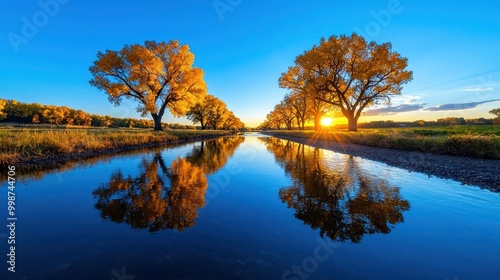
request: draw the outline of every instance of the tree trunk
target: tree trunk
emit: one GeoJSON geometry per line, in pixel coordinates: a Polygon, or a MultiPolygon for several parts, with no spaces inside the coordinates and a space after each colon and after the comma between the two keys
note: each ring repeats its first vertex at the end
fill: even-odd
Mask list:
{"type": "Polygon", "coordinates": [[[162,116],[155,113],[153,113],[151,114],[154,122],[154,131],[162,131],[162,126],[161,122],[162,116]]]}
{"type": "Polygon", "coordinates": [[[204,130],[206,129],[206,124],[203,119],[202,119],[200,123],[201,123],[201,129],[204,130]]]}
{"type": "Polygon", "coordinates": [[[357,126],[358,118],[353,116],[353,114],[348,114],[350,113],[346,114],[345,115],[348,121],[348,131],[352,131],[357,132],[357,126]]]}
{"type": "Polygon", "coordinates": [[[320,113],[316,113],[314,119],[314,123],[315,129],[316,131],[320,131],[322,129],[321,124],[321,115],[320,113]]]}

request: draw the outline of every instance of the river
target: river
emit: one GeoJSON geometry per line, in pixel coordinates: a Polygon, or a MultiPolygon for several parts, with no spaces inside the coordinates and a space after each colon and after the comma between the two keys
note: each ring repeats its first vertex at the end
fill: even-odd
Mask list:
{"type": "MultiPolygon", "coordinates": [[[[400,279],[498,279],[500,263],[500,197],[498,193],[393,167],[380,163],[316,148],[256,133],[250,133],[243,136],[234,136],[71,163],[62,168],[19,175],[16,190],[16,273],[8,272],[5,261],[1,279],[136,279],[400,279]]],[[[5,226],[0,231],[1,258],[7,259],[9,234],[5,226]]],[[[8,185],[4,181],[0,190],[6,195],[8,185]]],[[[3,204],[7,209],[7,199],[2,195],[3,204]]]]}

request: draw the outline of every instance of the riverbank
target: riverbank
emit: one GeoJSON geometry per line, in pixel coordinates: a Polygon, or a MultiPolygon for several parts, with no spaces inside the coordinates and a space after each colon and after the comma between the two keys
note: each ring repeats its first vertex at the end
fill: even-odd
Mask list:
{"type": "Polygon", "coordinates": [[[488,189],[496,192],[500,192],[500,160],[482,159],[445,155],[440,155],[416,151],[408,151],[385,148],[373,147],[351,143],[337,141],[332,139],[298,137],[295,135],[287,135],[284,133],[268,132],[264,132],[265,134],[315,147],[355,156],[371,160],[382,162],[389,165],[405,169],[409,171],[422,172],[434,176],[446,179],[450,179],[458,181],[468,185],[473,185],[488,189]]]}
{"type": "Polygon", "coordinates": [[[0,166],[15,165],[18,170],[26,171],[43,167],[56,167],[66,162],[104,155],[111,155],[127,151],[145,148],[150,148],[192,141],[214,138],[232,134],[228,131],[175,130],[156,132],[143,129],[83,129],[79,130],[53,129],[5,129],[0,131],[0,166]]]}
{"type": "Polygon", "coordinates": [[[337,130],[333,131],[323,131],[317,132],[313,130],[294,131],[283,131],[277,130],[268,132],[276,135],[303,138],[327,140],[333,142],[357,144],[367,146],[419,152],[432,154],[460,156],[475,158],[490,159],[495,159],[500,160],[500,126],[496,125],[485,126],[459,126],[437,127],[415,128],[396,128],[374,129],[361,129],[357,132],[350,132],[337,130]]]}

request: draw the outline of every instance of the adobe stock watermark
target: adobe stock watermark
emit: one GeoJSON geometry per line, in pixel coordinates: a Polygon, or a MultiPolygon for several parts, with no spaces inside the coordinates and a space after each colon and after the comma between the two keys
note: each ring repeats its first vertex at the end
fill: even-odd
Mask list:
{"type": "Polygon", "coordinates": [[[244,1],[242,0],[214,0],[213,2],[213,6],[220,20],[220,21],[224,21],[224,14],[228,12],[233,12],[237,6],[238,6],[244,1]]]}
{"type": "MultiPolygon", "coordinates": [[[[205,206],[209,204],[210,200],[217,197],[220,193],[222,189],[224,189],[229,186],[232,177],[236,176],[242,172],[243,170],[239,162],[228,162],[225,169],[220,171],[216,173],[212,179],[212,183],[210,184],[205,197],[205,206]]],[[[256,148],[252,146],[252,149],[246,150],[241,152],[246,156],[245,162],[253,162],[257,155],[256,148]]]]}
{"type": "Polygon", "coordinates": [[[48,24],[51,18],[55,17],[60,11],[60,7],[70,2],[70,0],[40,0],[38,3],[40,9],[36,12],[30,17],[22,17],[21,20],[22,23],[20,33],[10,32],[6,35],[15,53],[19,53],[20,49],[19,49],[22,44],[28,44],[30,39],[32,39],[38,34],[40,30],[48,24]]]}
{"type": "Polygon", "coordinates": [[[477,77],[478,84],[465,88],[464,91],[470,93],[462,102],[463,104],[461,108],[459,106],[457,109],[445,112],[441,116],[442,118],[449,117],[454,117],[473,118],[474,115],[482,114],[482,110],[479,105],[486,103],[498,101],[499,97],[497,92],[498,84],[498,79],[491,74],[485,75],[481,75],[477,77]]]}
{"type": "Polygon", "coordinates": [[[114,104],[109,104],[109,108],[108,109],[111,115],[112,115],[119,118],[131,118],[136,111],[131,108],[130,104],[124,102],[118,106],[112,105],[114,104]]]}
{"type": "Polygon", "coordinates": [[[316,240],[318,244],[313,251],[313,255],[305,258],[302,261],[299,265],[292,265],[291,269],[285,271],[282,275],[282,280],[303,280],[310,279],[312,274],[319,268],[319,264],[325,261],[334,253],[334,249],[340,248],[340,243],[334,241],[327,237],[326,238],[318,237],[316,240]]]}
{"type": "Polygon", "coordinates": [[[486,100],[499,98],[496,92],[498,82],[497,77],[494,78],[493,74],[481,75],[477,79],[480,84],[471,88],[467,88],[464,90],[472,93],[471,100],[469,101],[474,101],[478,102],[486,100]]]}
{"type": "Polygon", "coordinates": [[[112,280],[133,280],[137,277],[131,275],[127,275],[125,266],[121,268],[121,273],[119,272],[115,269],[112,270],[111,273],[114,277],[110,279],[112,280]]]}
{"type": "Polygon", "coordinates": [[[379,35],[382,30],[390,24],[392,20],[394,15],[397,15],[403,12],[404,8],[400,0],[389,0],[386,8],[381,10],[377,11],[372,10],[370,13],[373,19],[366,24],[363,29],[356,27],[354,29],[355,32],[365,38],[373,38],[379,35]]]}

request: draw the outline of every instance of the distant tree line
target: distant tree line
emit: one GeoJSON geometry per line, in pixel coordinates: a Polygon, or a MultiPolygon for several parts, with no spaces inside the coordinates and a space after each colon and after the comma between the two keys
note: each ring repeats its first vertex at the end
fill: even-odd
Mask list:
{"type": "MultiPolygon", "coordinates": [[[[34,103],[25,103],[14,100],[6,100],[0,99],[0,122],[9,123],[34,124],[62,125],[79,126],[105,127],[140,128],[154,128],[154,124],[153,120],[147,119],[125,118],[120,118],[103,115],[91,114],[84,111],[70,108],[65,106],[45,105],[34,103]]],[[[215,129],[239,129],[244,128],[244,124],[232,115],[230,114],[224,117],[224,123],[215,121],[215,129]]],[[[195,129],[195,126],[178,124],[167,124],[163,123],[163,126],[175,129],[195,129]]]]}
{"type": "Polygon", "coordinates": [[[25,103],[14,100],[2,100],[3,105],[2,112],[2,122],[11,122],[27,124],[43,124],[66,125],[91,126],[93,120],[91,115],[81,110],[76,110],[65,106],[45,105],[34,103],[25,103]]]}
{"type": "MultiPolygon", "coordinates": [[[[360,128],[385,128],[408,127],[423,127],[442,126],[465,125],[487,125],[500,124],[500,117],[495,118],[491,119],[487,118],[482,118],[467,119],[459,117],[449,117],[445,118],[441,118],[437,120],[433,121],[415,120],[417,121],[395,121],[391,120],[383,121],[374,121],[363,123],[359,123],[358,126],[360,128]]],[[[290,128],[281,126],[279,128],[275,126],[265,126],[261,125],[258,129],[278,129],[283,128],[292,130],[299,127],[292,125],[290,128]]],[[[339,129],[343,129],[347,128],[348,124],[338,124],[332,127],[339,129]]],[[[305,126],[305,129],[314,129],[314,126],[305,126]]],[[[268,123],[267,120],[264,124],[268,123]]]]}
{"type": "MultiPolygon", "coordinates": [[[[381,128],[404,127],[417,127],[428,126],[426,127],[435,126],[440,126],[463,125],[490,125],[495,124],[494,119],[481,118],[467,119],[460,117],[449,117],[445,118],[441,118],[434,121],[429,121],[419,120],[407,122],[401,122],[389,120],[387,121],[375,121],[364,123],[360,123],[358,127],[365,128],[381,128]]],[[[341,124],[337,126],[342,126],[341,124]]]]}

